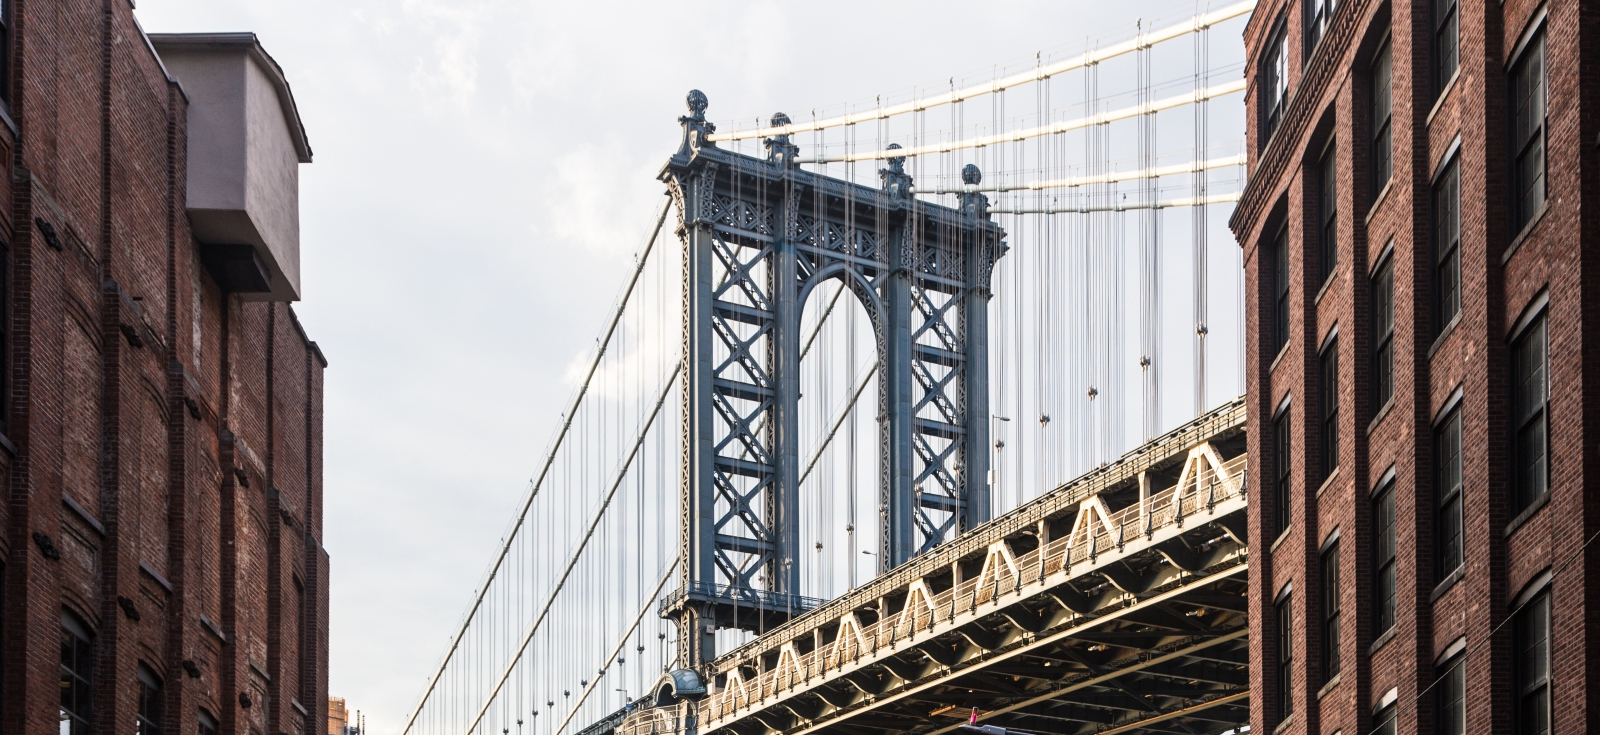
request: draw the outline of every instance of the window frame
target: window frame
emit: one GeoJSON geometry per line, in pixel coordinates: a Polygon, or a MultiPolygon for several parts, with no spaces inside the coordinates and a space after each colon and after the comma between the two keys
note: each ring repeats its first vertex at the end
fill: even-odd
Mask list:
{"type": "Polygon", "coordinates": [[[1303,5],[1305,50],[1304,55],[1305,60],[1311,60],[1331,25],[1331,21],[1338,10],[1338,0],[1305,0],[1303,5]]]}
{"type": "Polygon", "coordinates": [[[1439,583],[1464,565],[1464,470],[1462,436],[1462,415],[1460,406],[1456,405],[1449,408],[1434,425],[1434,465],[1433,480],[1435,505],[1434,532],[1435,548],[1434,552],[1435,582],[1439,583]],[[1453,453],[1449,453],[1446,443],[1453,441],[1453,453]],[[1453,456],[1453,468],[1447,466],[1449,456],[1453,456]],[[1453,471],[1453,477],[1446,478],[1447,471],[1453,471]],[[1452,527],[1454,536],[1446,536],[1452,527]]]}
{"type": "Polygon", "coordinates": [[[1337,179],[1338,172],[1336,139],[1329,141],[1319,161],[1319,249],[1322,271],[1322,283],[1326,283],[1334,277],[1338,267],[1337,197],[1338,192],[1337,179]]]}
{"type": "Polygon", "coordinates": [[[1339,463],[1339,378],[1338,374],[1339,352],[1338,334],[1331,334],[1318,356],[1318,380],[1320,411],[1320,459],[1321,478],[1324,482],[1338,469],[1339,463]]]}
{"type": "Polygon", "coordinates": [[[1285,13],[1276,20],[1269,38],[1258,74],[1266,97],[1261,107],[1261,129],[1263,134],[1259,144],[1262,151],[1269,145],[1281,123],[1286,110],[1289,93],[1288,82],[1287,18],[1285,13]]]}
{"type": "Polygon", "coordinates": [[[1512,514],[1515,516],[1534,506],[1549,493],[1550,462],[1549,359],[1548,314],[1544,304],[1539,304],[1522,320],[1510,339],[1511,372],[1510,387],[1510,430],[1512,469],[1510,481],[1512,514]],[[1536,338],[1539,346],[1539,395],[1536,400],[1537,406],[1523,415],[1521,389],[1524,381],[1520,376],[1524,344],[1536,338]],[[1536,487],[1529,488],[1523,465],[1524,431],[1532,428],[1535,422],[1539,424],[1540,444],[1536,487]]]}
{"type": "Polygon", "coordinates": [[[1436,102],[1447,90],[1459,67],[1460,38],[1459,33],[1459,0],[1434,0],[1429,4],[1432,24],[1432,45],[1430,59],[1433,74],[1434,96],[1436,102]],[[1444,54],[1446,29],[1449,37],[1448,54],[1444,54]],[[1445,4],[1444,12],[1440,11],[1440,4],[1445,4]]]}
{"type": "Polygon", "coordinates": [[[1513,732],[1517,735],[1548,735],[1553,729],[1553,704],[1551,693],[1553,686],[1552,657],[1553,653],[1550,600],[1550,590],[1546,587],[1532,595],[1513,612],[1512,639],[1512,688],[1513,732]],[[1530,622],[1537,623],[1540,628],[1543,664],[1535,673],[1537,678],[1531,682],[1522,680],[1531,670],[1523,664],[1528,647],[1526,639],[1529,632],[1524,626],[1530,622]],[[1530,695],[1540,697],[1546,721],[1543,730],[1531,730],[1525,720],[1530,695]]]}
{"type": "MultiPolygon", "coordinates": [[[[94,684],[95,678],[96,639],[92,629],[69,610],[62,609],[61,614],[61,658],[70,658],[71,662],[58,660],[58,668],[63,690],[71,689],[74,707],[69,709],[64,701],[57,704],[63,723],[70,723],[67,729],[70,735],[89,735],[94,729],[96,696],[94,684]],[[86,701],[81,703],[76,698],[81,693],[86,701]],[[80,663],[85,660],[88,666],[80,668],[80,663]]],[[[60,697],[69,696],[63,691],[60,697]]]]}
{"type": "Polygon", "coordinates": [[[1515,51],[1506,66],[1508,127],[1508,149],[1511,168],[1513,233],[1519,234],[1527,228],[1548,198],[1548,113],[1549,99],[1548,76],[1548,52],[1544,10],[1521,36],[1515,51]],[[1518,118],[1522,108],[1518,101],[1519,74],[1536,54],[1538,62],[1538,122],[1523,140],[1518,140],[1518,118]],[[1538,149],[1538,173],[1533,177],[1538,183],[1537,202],[1529,202],[1526,197],[1533,187],[1523,182],[1524,171],[1521,164],[1525,155],[1532,155],[1535,142],[1538,149]]]}
{"type": "Polygon", "coordinates": [[[1369,68],[1370,85],[1368,104],[1371,117],[1371,130],[1369,138],[1369,157],[1372,182],[1370,197],[1372,204],[1376,205],[1378,196],[1388,184],[1393,174],[1393,68],[1392,39],[1386,32],[1369,68]],[[1379,106],[1380,94],[1383,104],[1379,106]]]}
{"type": "Polygon", "coordinates": [[[1292,473],[1293,456],[1292,431],[1292,407],[1286,403],[1273,417],[1274,467],[1275,476],[1275,523],[1272,539],[1276,539],[1288,531],[1292,523],[1292,504],[1293,496],[1292,473]]]}
{"type": "Polygon", "coordinates": [[[1466,735],[1465,680],[1466,655],[1463,646],[1457,646],[1435,665],[1434,704],[1434,718],[1435,732],[1439,735],[1466,735]],[[1458,727],[1453,730],[1444,729],[1449,720],[1454,720],[1458,727]]]}
{"type": "Polygon", "coordinates": [[[1272,352],[1274,356],[1282,352],[1289,342],[1291,327],[1291,320],[1289,298],[1291,291],[1290,249],[1287,222],[1278,228],[1271,242],[1271,274],[1273,306],[1273,332],[1274,346],[1272,352]]]}
{"type": "Polygon", "coordinates": [[[1384,479],[1370,499],[1371,510],[1373,587],[1373,637],[1378,638],[1393,629],[1397,621],[1396,607],[1397,589],[1396,571],[1397,557],[1397,532],[1395,512],[1395,491],[1396,481],[1392,475],[1384,479]]]}
{"type": "Polygon", "coordinates": [[[1275,670],[1277,689],[1278,723],[1286,722],[1294,712],[1292,692],[1293,656],[1293,631],[1292,590],[1286,587],[1274,603],[1274,614],[1277,649],[1278,654],[1275,670]]]}
{"type": "Polygon", "coordinates": [[[1435,338],[1461,313],[1461,221],[1459,147],[1453,148],[1433,178],[1430,188],[1430,200],[1433,210],[1431,235],[1434,243],[1434,254],[1432,278],[1434,286],[1433,313],[1435,338]]]}
{"type": "Polygon", "coordinates": [[[162,681],[148,665],[141,661],[137,664],[136,735],[161,735],[164,716],[164,697],[162,681]]]}
{"type": "Polygon", "coordinates": [[[1373,344],[1373,384],[1374,408],[1380,410],[1392,400],[1394,389],[1393,372],[1394,302],[1393,288],[1394,270],[1393,250],[1392,245],[1386,249],[1370,279],[1371,284],[1373,344]]]}
{"type": "Polygon", "coordinates": [[[1322,551],[1319,558],[1321,577],[1320,583],[1322,591],[1322,659],[1321,663],[1322,679],[1325,684],[1339,676],[1341,671],[1339,623],[1342,610],[1340,598],[1340,554],[1339,540],[1335,538],[1322,551]]]}

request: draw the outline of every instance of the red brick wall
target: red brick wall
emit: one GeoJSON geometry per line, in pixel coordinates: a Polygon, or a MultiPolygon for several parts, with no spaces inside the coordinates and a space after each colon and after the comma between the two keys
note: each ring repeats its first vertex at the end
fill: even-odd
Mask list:
{"type": "Polygon", "coordinates": [[[142,662],[165,681],[165,730],[194,733],[200,707],[216,715],[226,733],[292,733],[320,727],[325,716],[327,675],[327,557],[321,546],[321,356],[286,304],[247,302],[223,294],[202,266],[184,214],[186,98],[149,49],[126,0],[13,0],[13,93],[0,134],[1,237],[6,265],[6,372],[0,466],[9,493],[0,515],[5,596],[0,602],[0,733],[57,731],[60,616],[68,608],[96,634],[95,732],[132,733],[137,709],[136,669],[142,662]],[[56,233],[52,245],[39,221],[56,233]]]}
{"type": "Polygon", "coordinates": [[[1270,416],[1287,396],[1294,409],[1292,524],[1281,539],[1269,538],[1272,493],[1258,492],[1251,511],[1252,723],[1256,732],[1365,733],[1372,725],[1372,710],[1392,688],[1399,703],[1399,732],[1433,732],[1434,704],[1430,693],[1436,658],[1463,636],[1468,647],[1468,732],[1505,732],[1511,725],[1509,629],[1501,629],[1519,592],[1544,572],[1559,570],[1552,584],[1555,733],[1600,730],[1600,651],[1592,631],[1600,630],[1600,551],[1578,552],[1600,528],[1600,489],[1588,485],[1600,458],[1600,352],[1600,220],[1596,219],[1600,131],[1600,6],[1578,0],[1461,2],[1459,75],[1441,99],[1431,90],[1431,2],[1343,0],[1332,29],[1312,58],[1303,62],[1299,1],[1262,2],[1244,35],[1253,74],[1278,14],[1289,13],[1290,108],[1273,142],[1258,140],[1258,90],[1249,90],[1251,182],[1231,224],[1244,249],[1249,337],[1246,370],[1251,413],[1250,460],[1260,478],[1273,477],[1270,416]],[[1546,503],[1514,528],[1506,493],[1510,471],[1508,331],[1541,294],[1548,294],[1550,397],[1550,492],[1546,503]],[[1506,58],[1541,7],[1548,10],[1548,208],[1524,233],[1511,231],[1506,58]],[[1462,395],[1465,564],[1461,579],[1440,584],[1433,570],[1433,422],[1457,390],[1462,395]],[[1431,181],[1458,137],[1462,216],[1462,301],[1459,319],[1438,338],[1433,318],[1431,181]],[[1397,620],[1393,634],[1373,638],[1370,494],[1391,469],[1395,477],[1397,540],[1397,620]],[[1367,150],[1370,57],[1385,34],[1392,34],[1394,171],[1386,192],[1371,192],[1367,150]],[[1371,394],[1370,272],[1391,242],[1394,262],[1394,398],[1389,406],[1376,406],[1371,394]],[[1341,469],[1323,484],[1318,475],[1317,350],[1333,329],[1339,334],[1341,469]],[[1305,274],[1316,255],[1317,163],[1329,138],[1337,141],[1339,267],[1325,287],[1305,274]],[[1321,681],[1319,550],[1333,532],[1340,533],[1341,674],[1333,684],[1321,681]],[[1291,250],[1290,341],[1280,357],[1260,330],[1271,323],[1271,274],[1263,245],[1287,222],[1291,250]],[[1281,719],[1276,706],[1272,604],[1285,585],[1293,586],[1294,638],[1293,715],[1281,719]]]}

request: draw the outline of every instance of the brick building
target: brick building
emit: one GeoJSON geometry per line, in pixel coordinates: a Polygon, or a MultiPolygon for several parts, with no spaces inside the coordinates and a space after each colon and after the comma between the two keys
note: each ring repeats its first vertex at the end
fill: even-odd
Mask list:
{"type": "Polygon", "coordinates": [[[0,282],[0,473],[8,493],[0,521],[0,734],[315,733],[326,722],[328,558],[321,545],[322,354],[301,328],[289,303],[299,297],[298,168],[311,154],[284,74],[250,34],[147,36],[137,24],[129,0],[10,0],[0,8],[0,282]]]}
{"type": "Polygon", "coordinates": [[[1247,27],[1250,182],[1230,224],[1244,248],[1249,335],[1246,365],[1251,425],[1251,683],[1253,731],[1307,733],[1581,733],[1600,729],[1600,545],[1583,549],[1600,527],[1600,424],[1600,175],[1600,66],[1600,6],[1589,0],[1417,0],[1263,0],[1247,27]]]}

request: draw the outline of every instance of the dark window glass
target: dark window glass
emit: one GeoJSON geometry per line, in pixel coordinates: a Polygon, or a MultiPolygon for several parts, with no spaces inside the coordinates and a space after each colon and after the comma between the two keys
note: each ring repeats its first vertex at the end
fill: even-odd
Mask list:
{"type": "Polygon", "coordinates": [[[1436,94],[1442,94],[1446,86],[1455,73],[1458,62],[1458,23],[1457,0],[1434,0],[1433,20],[1434,24],[1434,47],[1433,51],[1434,73],[1434,86],[1436,94]]]}
{"type": "Polygon", "coordinates": [[[90,724],[93,719],[93,687],[95,655],[94,646],[87,628],[69,613],[63,612],[62,617],[60,663],[59,705],[60,735],[87,735],[91,730],[90,724]]]}
{"type": "Polygon", "coordinates": [[[1396,735],[1396,717],[1397,711],[1395,706],[1391,704],[1378,712],[1374,717],[1375,725],[1371,735],[1396,735]]]}
{"type": "Polygon", "coordinates": [[[11,59],[11,35],[12,25],[11,10],[12,2],[8,0],[0,0],[0,100],[9,105],[11,98],[10,93],[11,59]]]}
{"type": "Polygon", "coordinates": [[[1371,71],[1372,83],[1371,97],[1372,131],[1371,150],[1372,196],[1376,196],[1389,181],[1392,170],[1391,128],[1392,114],[1392,72],[1390,44],[1386,41],[1375,57],[1371,71]]]}
{"type": "Polygon", "coordinates": [[[1273,354],[1279,352],[1288,343],[1290,327],[1289,300],[1290,286],[1290,267],[1287,228],[1282,228],[1278,233],[1272,243],[1271,254],[1274,329],[1273,334],[1273,354]]]}
{"type": "Polygon", "coordinates": [[[1542,314],[1528,326],[1513,344],[1512,399],[1514,475],[1513,512],[1521,512],[1547,492],[1547,442],[1547,351],[1545,318],[1542,314]]]}
{"type": "Polygon", "coordinates": [[[1276,675],[1277,681],[1278,715],[1280,722],[1288,718],[1293,710],[1291,687],[1292,651],[1292,638],[1293,622],[1289,596],[1285,595],[1276,605],[1276,617],[1278,660],[1276,675]]]}
{"type": "Polygon", "coordinates": [[[149,668],[141,663],[138,667],[138,696],[136,722],[136,735],[160,735],[162,722],[163,699],[161,682],[149,668]]]}
{"type": "Polygon", "coordinates": [[[1289,528],[1292,499],[1291,481],[1291,440],[1290,411],[1285,408],[1274,421],[1274,440],[1276,481],[1275,482],[1275,514],[1274,539],[1289,528]]]}
{"type": "Polygon", "coordinates": [[[1340,649],[1339,623],[1341,608],[1340,599],[1339,548],[1336,542],[1324,552],[1321,558],[1322,610],[1322,671],[1324,684],[1340,674],[1340,649]]]}
{"type": "Polygon", "coordinates": [[[198,735],[218,735],[219,726],[217,721],[208,711],[201,709],[198,713],[198,735]]]}
{"type": "Polygon", "coordinates": [[[1380,409],[1388,403],[1393,393],[1393,259],[1389,258],[1373,277],[1372,287],[1373,353],[1373,405],[1380,409]]]}
{"type": "Polygon", "coordinates": [[[1262,107],[1262,133],[1259,144],[1264,148],[1271,138],[1282,118],[1286,104],[1287,92],[1287,51],[1284,21],[1280,19],[1267,44],[1261,72],[1261,83],[1263,92],[1262,107]]]}
{"type": "Polygon", "coordinates": [[[1320,204],[1320,216],[1321,224],[1319,238],[1322,272],[1324,280],[1331,278],[1337,268],[1338,251],[1337,232],[1337,161],[1334,148],[1331,144],[1323,157],[1321,165],[1320,204]]]}
{"type": "Polygon", "coordinates": [[[1545,117],[1546,113],[1545,46],[1542,30],[1525,48],[1511,71],[1512,154],[1513,158],[1514,229],[1519,230],[1528,223],[1545,201],[1545,117]]]}
{"type": "Polygon", "coordinates": [[[1435,329],[1442,330],[1460,311],[1460,224],[1459,169],[1456,161],[1452,159],[1433,187],[1432,195],[1434,214],[1435,270],[1434,279],[1436,286],[1435,329]]]}
{"type": "Polygon", "coordinates": [[[1514,624],[1514,657],[1515,732],[1519,735],[1546,735],[1551,729],[1550,678],[1549,603],[1548,593],[1541,593],[1517,612],[1514,624]]]}
{"type": "Polygon", "coordinates": [[[1465,655],[1458,654],[1437,668],[1438,681],[1434,686],[1436,711],[1435,715],[1436,727],[1435,732],[1439,735],[1466,735],[1465,690],[1465,655]]]}
{"type": "Polygon", "coordinates": [[[1437,513],[1435,533],[1436,549],[1436,579],[1442,581],[1443,577],[1455,571],[1463,562],[1463,538],[1461,416],[1457,409],[1438,428],[1435,438],[1435,456],[1436,460],[1435,489],[1437,501],[1437,513]]]}
{"type": "Polygon", "coordinates": [[[1324,479],[1331,475],[1338,466],[1339,458],[1338,410],[1339,404],[1338,359],[1338,343],[1335,339],[1323,352],[1319,359],[1319,375],[1321,399],[1321,463],[1322,475],[1324,479]]]}
{"type": "Polygon", "coordinates": [[[1374,580],[1374,605],[1373,620],[1375,637],[1386,632],[1395,624],[1395,605],[1396,579],[1395,575],[1396,547],[1393,482],[1391,482],[1378,492],[1372,502],[1372,517],[1374,580]]]}
{"type": "Polygon", "coordinates": [[[1308,60],[1325,34],[1332,18],[1337,9],[1337,0],[1305,0],[1306,28],[1305,40],[1306,56],[1308,60]]]}

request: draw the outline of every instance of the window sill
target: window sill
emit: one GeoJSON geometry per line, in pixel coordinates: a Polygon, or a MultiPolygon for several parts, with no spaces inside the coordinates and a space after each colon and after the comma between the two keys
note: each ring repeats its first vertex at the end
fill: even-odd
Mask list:
{"type": "Polygon", "coordinates": [[[1438,96],[1426,119],[1426,124],[1431,125],[1435,117],[1444,106],[1446,101],[1449,97],[1460,75],[1460,64],[1458,63],[1457,68],[1438,96]]]}
{"type": "Polygon", "coordinates": [[[1435,338],[1429,348],[1426,356],[1431,360],[1453,332],[1461,320],[1463,312],[1458,308],[1456,315],[1444,327],[1435,338]]]}
{"type": "Polygon", "coordinates": [[[1316,295],[1313,302],[1314,305],[1319,305],[1323,297],[1330,289],[1337,279],[1339,272],[1337,264],[1332,272],[1328,274],[1316,295]]]}
{"type": "Polygon", "coordinates": [[[1369,423],[1366,431],[1369,436],[1375,432],[1376,428],[1386,417],[1392,409],[1395,403],[1395,398],[1391,395],[1388,401],[1382,406],[1369,423]]]}
{"type": "Polygon", "coordinates": [[[1394,178],[1392,173],[1390,178],[1384,185],[1374,200],[1365,217],[1364,223],[1369,226],[1382,207],[1393,185],[1394,178]]]}
{"type": "Polygon", "coordinates": [[[1320,499],[1325,490],[1334,485],[1339,476],[1341,467],[1336,466],[1333,471],[1326,477],[1315,493],[1315,497],[1320,499]]]}
{"type": "Polygon", "coordinates": [[[1290,342],[1286,341],[1270,364],[1267,372],[1269,376],[1274,372],[1289,350],[1290,342]]]}
{"type": "Polygon", "coordinates": [[[1274,735],[1288,730],[1294,721],[1292,712],[1290,715],[1283,718],[1274,728],[1274,735]]]}
{"type": "Polygon", "coordinates": [[[1435,603],[1446,593],[1465,577],[1465,565],[1461,564],[1453,571],[1446,575],[1442,581],[1436,586],[1430,596],[1430,604],[1435,603]]]}
{"type": "Polygon", "coordinates": [[[1273,543],[1269,546],[1269,554],[1275,552],[1292,534],[1293,527],[1291,523],[1291,527],[1283,530],[1273,543]]]}
{"type": "Polygon", "coordinates": [[[1536,228],[1548,211],[1550,202],[1548,198],[1541,204],[1540,208],[1512,241],[1502,256],[1502,265],[1506,265],[1536,228]]]}
{"type": "Polygon", "coordinates": [[[0,448],[3,448],[9,457],[15,457],[18,451],[16,446],[4,433],[0,433],[0,448]]]}
{"type": "Polygon", "coordinates": [[[1392,625],[1388,630],[1377,638],[1371,645],[1368,652],[1369,657],[1377,654],[1382,648],[1397,636],[1398,625],[1392,625]]]}
{"type": "Polygon", "coordinates": [[[1316,697],[1319,701],[1332,691],[1336,689],[1341,682],[1342,673],[1334,676],[1326,683],[1322,687],[1317,693],[1316,697]]]}
{"type": "Polygon", "coordinates": [[[1544,493],[1516,516],[1507,526],[1504,532],[1504,537],[1508,538],[1529,521],[1548,504],[1551,493],[1547,488],[1544,493]]]}

